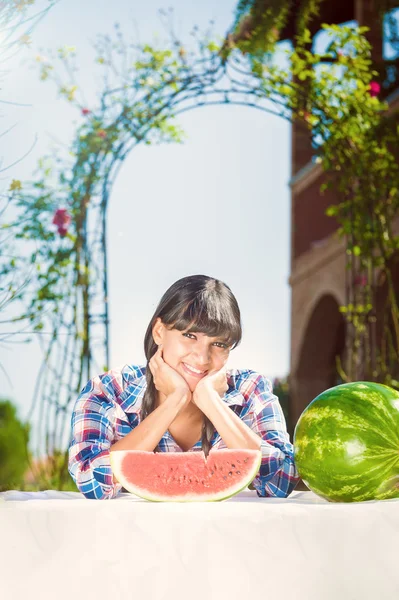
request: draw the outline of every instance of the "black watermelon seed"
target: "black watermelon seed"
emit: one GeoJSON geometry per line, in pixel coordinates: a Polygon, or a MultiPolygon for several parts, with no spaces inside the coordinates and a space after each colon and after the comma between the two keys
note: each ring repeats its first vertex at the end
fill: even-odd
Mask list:
{"type": "Polygon", "coordinates": [[[214,473],[214,472],[212,469],[210,473],[212,476],[214,473]]]}
{"type": "Polygon", "coordinates": [[[190,478],[188,480],[191,484],[191,478],[190,478]]]}
{"type": "Polygon", "coordinates": [[[230,476],[232,476],[232,472],[230,470],[229,475],[230,476]]]}
{"type": "Polygon", "coordinates": [[[240,474],[240,473],[239,469],[237,472],[236,470],[236,474],[240,474]]]}
{"type": "Polygon", "coordinates": [[[232,463],[231,466],[233,468],[235,468],[235,464],[232,463]]]}

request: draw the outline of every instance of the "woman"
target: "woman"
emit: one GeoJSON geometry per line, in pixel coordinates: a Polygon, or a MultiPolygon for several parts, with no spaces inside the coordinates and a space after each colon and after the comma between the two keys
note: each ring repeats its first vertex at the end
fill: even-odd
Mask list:
{"type": "Polygon", "coordinates": [[[253,484],[259,497],[287,497],[294,488],[299,479],[282,409],[268,379],[253,370],[225,370],[229,354],[240,342],[242,333],[239,306],[229,287],[221,281],[201,274],[177,280],[164,294],[148,326],[144,342],[147,366],[127,365],[121,369],[111,370],[89,381],[78,397],[72,416],[72,438],[69,448],[69,471],[79,490],[89,499],[112,499],[122,490],[122,486],[113,475],[110,463],[110,452],[130,449],[150,451],[203,451],[207,455],[211,448],[262,449],[262,464],[253,484]]]}

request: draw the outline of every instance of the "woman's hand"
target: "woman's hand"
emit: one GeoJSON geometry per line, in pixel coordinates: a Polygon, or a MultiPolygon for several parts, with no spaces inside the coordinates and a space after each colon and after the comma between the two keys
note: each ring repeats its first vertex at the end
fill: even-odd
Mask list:
{"type": "Polygon", "coordinates": [[[198,407],[204,397],[209,396],[212,392],[216,391],[220,397],[223,397],[228,388],[226,366],[221,369],[214,371],[210,371],[207,376],[206,376],[199,381],[193,393],[193,401],[198,407]]]}
{"type": "Polygon", "coordinates": [[[187,393],[188,397],[188,401],[191,401],[191,393],[187,383],[181,375],[164,361],[162,353],[163,353],[162,345],[159,345],[158,349],[149,362],[149,367],[153,376],[154,384],[157,390],[166,397],[167,397],[177,390],[187,393]]]}

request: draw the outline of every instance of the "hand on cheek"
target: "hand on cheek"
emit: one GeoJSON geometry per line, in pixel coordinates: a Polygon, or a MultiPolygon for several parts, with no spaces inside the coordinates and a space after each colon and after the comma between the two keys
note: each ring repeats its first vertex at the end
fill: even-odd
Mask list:
{"type": "Polygon", "coordinates": [[[223,366],[221,369],[217,370],[210,371],[207,376],[201,379],[198,383],[195,389],[194,396],[202,394],[207,392],[216,391],[222,398],[228,389],[226,366],[223,366]]]}
{"type": "Polygon", "coordinates": [[[189,394],[191,400],[191,393],[187,384],[183,377],[175,370],[166,363],[163,358],[163,351],[162,344],[160,344],[157,351],[149,362],[149,367],[153,376],[155,388],[162,394],[167,397],[177,390],[181,390],[181,391],[189,394]]]}

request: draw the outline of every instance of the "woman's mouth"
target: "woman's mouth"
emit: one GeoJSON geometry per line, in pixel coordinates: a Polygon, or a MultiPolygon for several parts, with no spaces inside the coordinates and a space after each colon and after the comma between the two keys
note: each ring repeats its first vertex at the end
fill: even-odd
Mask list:
{"type": "Polygon", "coordinates": [[[207,373],[207,370],[201,370],[197,369],[194,367],[183,362],[182,361],[182,365],[185,372],[193,377],[200,378],[204,377],[207,373]]]}

